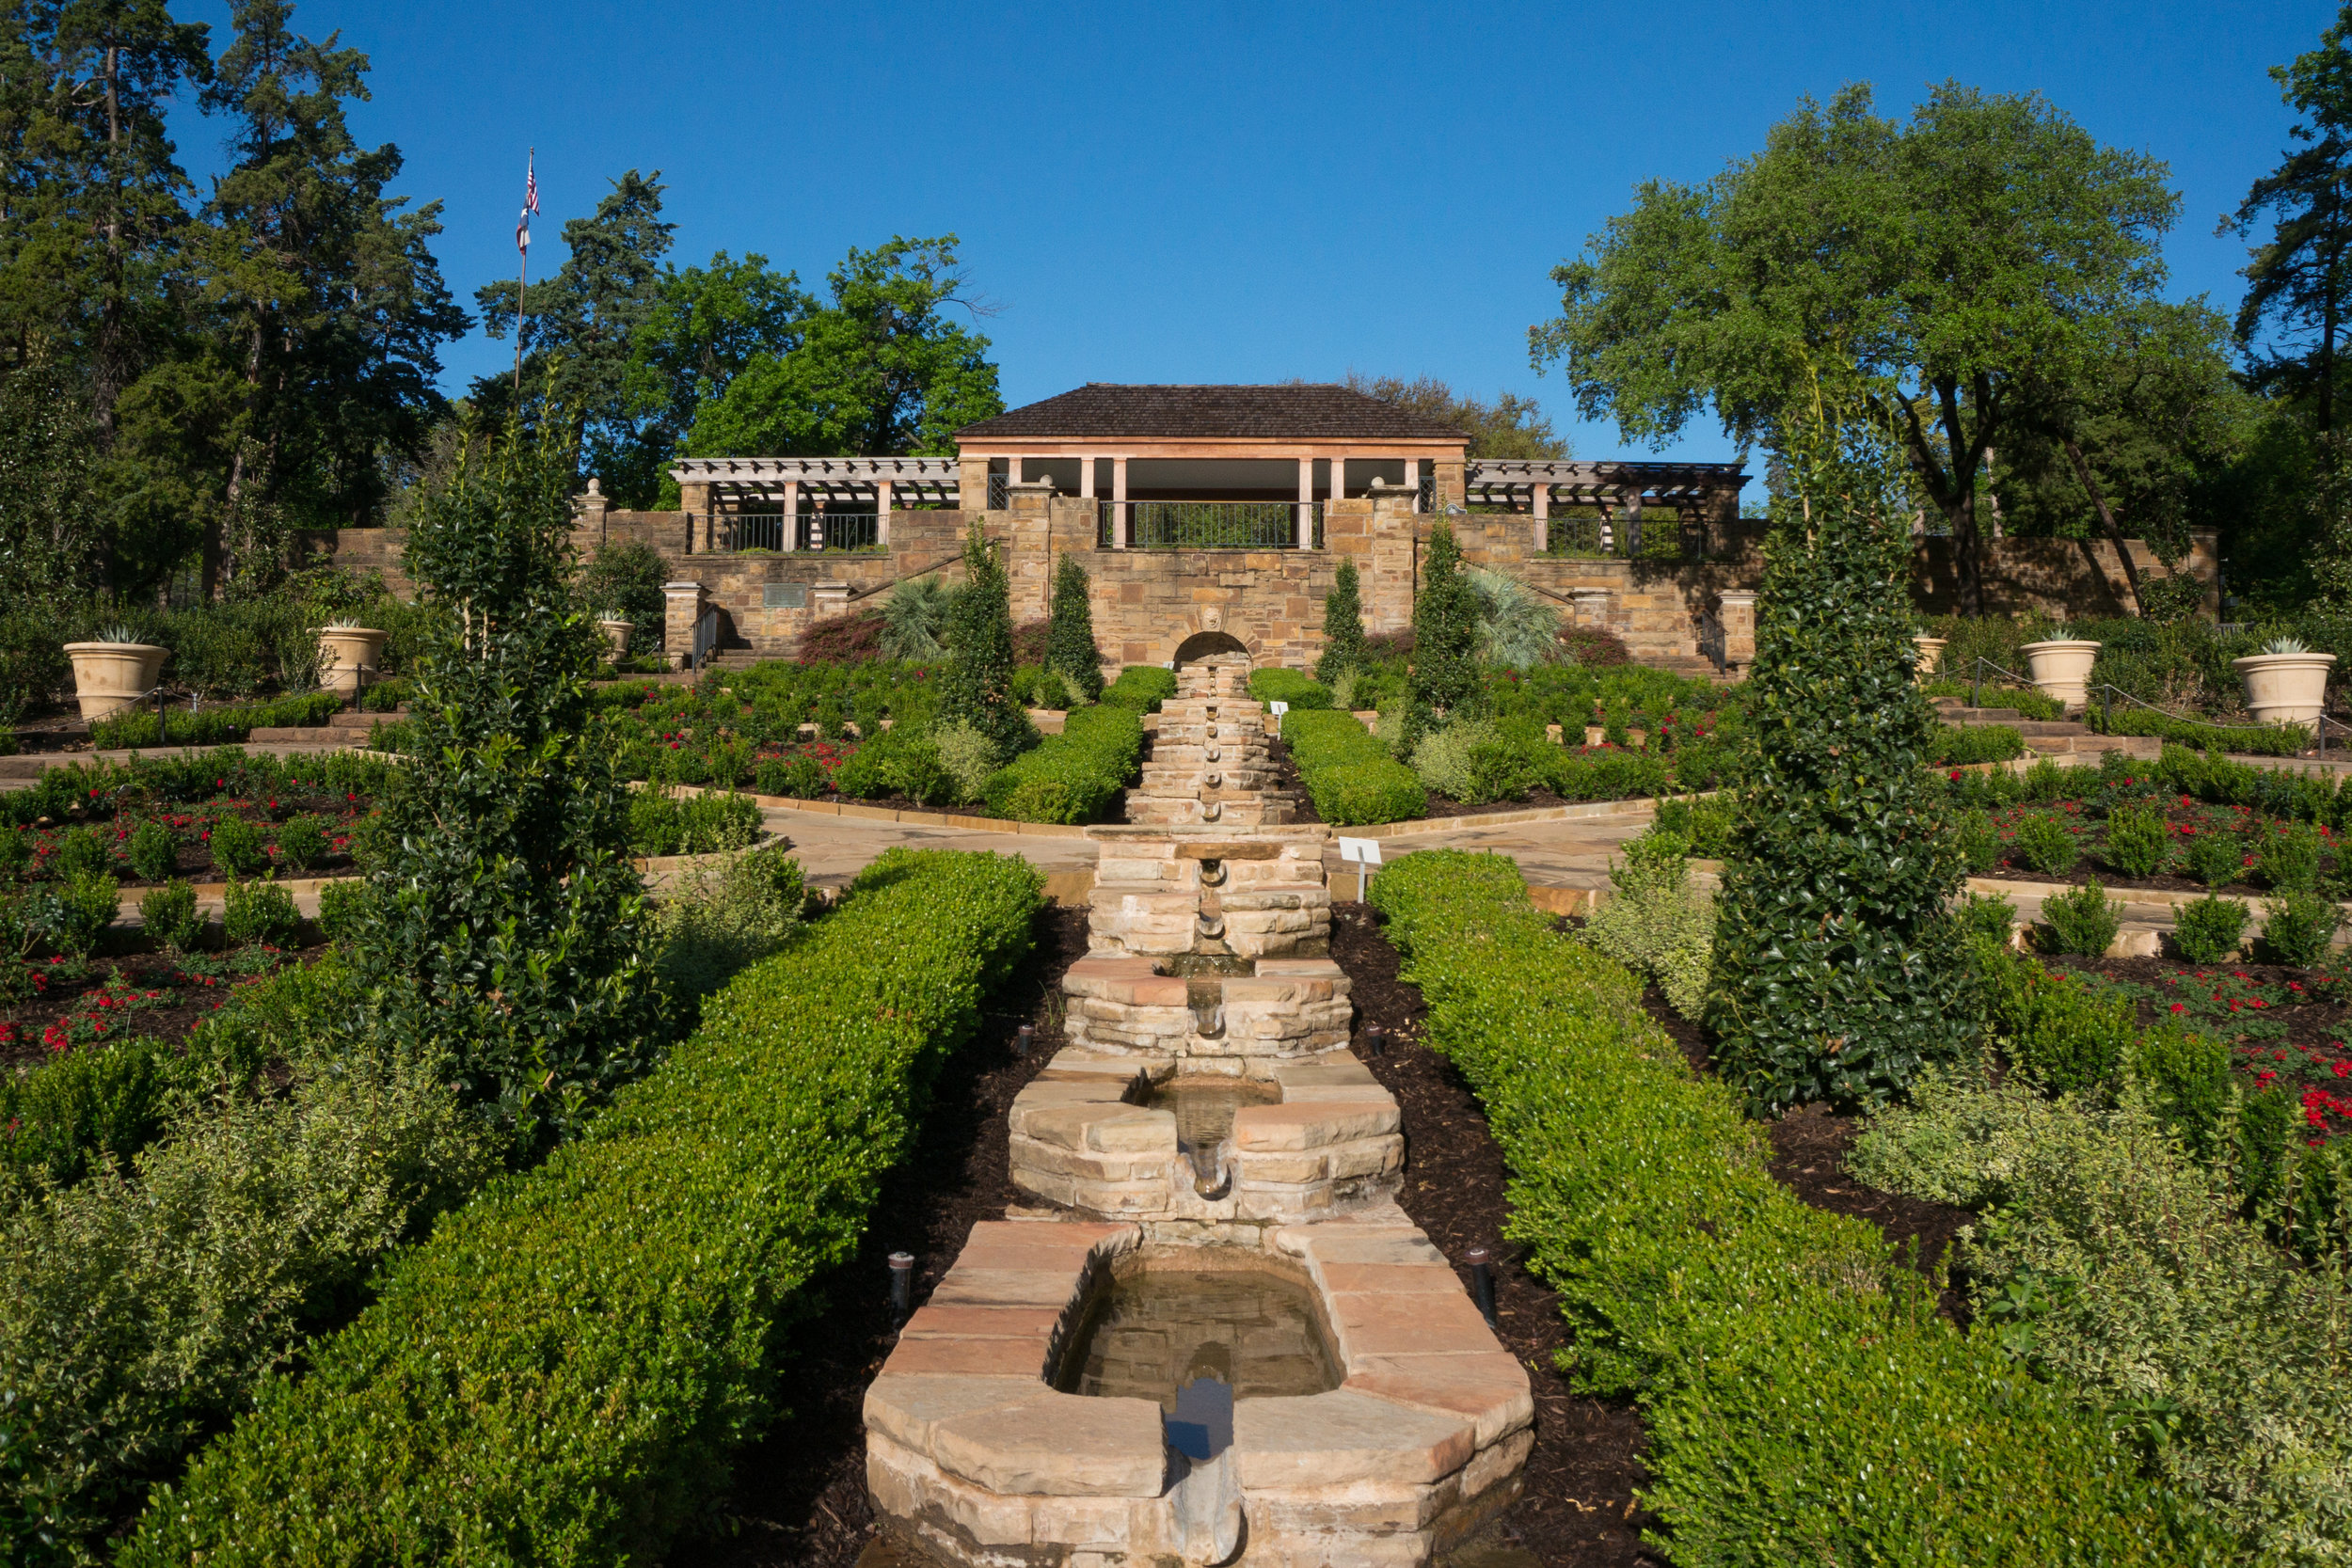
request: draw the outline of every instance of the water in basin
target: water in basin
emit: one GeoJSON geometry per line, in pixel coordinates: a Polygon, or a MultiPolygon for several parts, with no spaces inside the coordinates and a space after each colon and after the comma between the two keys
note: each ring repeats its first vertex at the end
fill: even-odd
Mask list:
{"type": "Polygon", "coordinates": [[[1236,1111],[1246,1105],[1278,1103],[1282,1097],[1277,1085],[1220,1074],[1172,1077],[1154,1085],[1146,1103],[1151,1108],[1173,1112],[1181,1149],[1211,1151],[1230,1138],[1236,1111]]]}
{"type": "Polygon", "coordinates": [[[1232,1269],[1150,1268],[1118,1275],[1091,1299],[1079,1333],[1062,1361],[1057,1386],[1085,1396],[1151,1398],[1174,1416],[1179,1390],[1203,1377],[1226,1383],[1235,1399],[1314,1394],[1335,1388],[1342,1381],[1308,1289],[1277,1273],[1254,1267],[1232,1269]]]}

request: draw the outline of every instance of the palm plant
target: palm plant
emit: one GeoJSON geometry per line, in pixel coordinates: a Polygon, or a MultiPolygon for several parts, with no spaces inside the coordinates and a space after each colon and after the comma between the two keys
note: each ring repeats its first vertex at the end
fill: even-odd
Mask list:
{"type": "Polygon", "coordinates": [[[1469,568],[1464,574],[1476,606],[1476,657],[1481,664],[1502,665],[1522,670],[1558,657],[1560,614],[1528,585],[1504,574],[1484,568],[1469,568]]]}
{"type": "Polygon", "coordinates": [[[945,650],[942,637],[954,590],[934,574],[898,582],[882,606],[884,624],[880,645],[887,657],[908,660],[930,660],[941,657],[945,650]]]}

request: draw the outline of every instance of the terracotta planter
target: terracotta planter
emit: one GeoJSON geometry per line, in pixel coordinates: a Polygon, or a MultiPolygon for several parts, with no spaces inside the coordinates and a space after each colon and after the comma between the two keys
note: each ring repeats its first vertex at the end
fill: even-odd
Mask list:
{"type": "Polygon", "coordinates": [[[2249,711],[2258,722],[2268,724],[2291,723],[2314,730],[2324,705],[2326,682],[2336,657],[2328,653],[2255,655],[2232,661],[2241,677],[2249,711]]]}
{"type": "Polygon", "coordinates": [[[2026,644],[2020,649],[2028,661],[2028,676],[2038,691],[2068,706],[2077,708],[2086,706],[2088,679],[2101,645],[2098,641],[2078,640],[2053,640],[2026,644]]]}
{"type": "Polygon", "coordinates": [[[609,642],[611,657],[616,661],[627,657],[634,624],[628,620],[610,619],[599,621],[599,626],[609,642]]]}
{"type": "Polygon", "coordinates": [[[168,649],[156,645],[113,642],[75,642],[63,645],[72,666],[79,713],[88,720],[107,718],[140,702],[153,689],[168,649]]]}
{"type": "Polygon", "coordinates": [[[358,691],[363,670],[370,678],[380,676],[381,652],[389,633],[374,628],[338,628],[320,631],[321,683],[324,689],[349,696],[358,691]]]}
{"type": "Polygon", "coordinates": [[[1918,651],[1915,673],[1918,678],[1923,679],[1939,672],[1941,656],[1949,640],[1925,635],[1915,635],[1913,640],[1918,651]]]}

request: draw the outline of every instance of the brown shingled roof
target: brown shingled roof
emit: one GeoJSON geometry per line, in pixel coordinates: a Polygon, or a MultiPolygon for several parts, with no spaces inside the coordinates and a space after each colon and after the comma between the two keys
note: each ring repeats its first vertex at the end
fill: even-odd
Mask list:
{"type": "Polygon", "coordinates": [[[1306,440],[1440,440],[1467,442],[1466,434],[1444,423],[1335,384],[1258,385],[1134,385],[1091,383],[956,431],[959,441],[1074,437],[1306,440]]]}

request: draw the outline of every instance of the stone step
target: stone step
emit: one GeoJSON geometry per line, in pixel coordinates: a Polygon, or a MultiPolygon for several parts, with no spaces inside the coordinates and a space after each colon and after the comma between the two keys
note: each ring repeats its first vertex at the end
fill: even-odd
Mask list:
{"type": "Polygon", "coordinates": [[[1962,726],[1998,724],[2015,725],[2022,718],[2020,710],[2012,707],[1970,707],[1954,702],[1951,706],[1939,704],[1941,717],[1946,722],[1962,726]]]}

